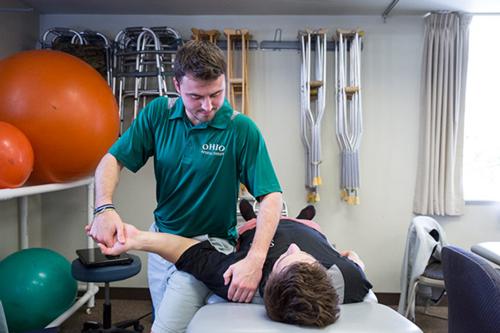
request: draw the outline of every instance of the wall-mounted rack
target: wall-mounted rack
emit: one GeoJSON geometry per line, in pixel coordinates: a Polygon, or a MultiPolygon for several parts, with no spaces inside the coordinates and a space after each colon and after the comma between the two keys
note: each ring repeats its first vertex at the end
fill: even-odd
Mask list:
{"type": "MultiPolygon", "coordinates": [[[[301,45],[299,41],[274,41],[268,40],[270,41],[261,41],[260,45],[260,49],[267,50],[280,50],[284,49],[295,50],[301,50],[301,45]]],[[[336,47],[336,43],[332,41],[333,42],[327,42],[327,51],[334,51],[336,47]]],[[[311,45],[311,46],[314,50],[315,45],[314,41],[311,45]]]]}
{"type": "MultiPolygon", "coordinates": [[[[249,40],[248,43],[248,49],[251,50],[258,50],[259,48],[259,42],[255,40],[249,40]]],[[[219,48],[223,50],[227,50],[227,40],[218,40],[217,43],[216,43],[219,48]]],[[[241,42],[236,41],[234,44],[234,49],[237,50],[241,50],[241,42]]]]}

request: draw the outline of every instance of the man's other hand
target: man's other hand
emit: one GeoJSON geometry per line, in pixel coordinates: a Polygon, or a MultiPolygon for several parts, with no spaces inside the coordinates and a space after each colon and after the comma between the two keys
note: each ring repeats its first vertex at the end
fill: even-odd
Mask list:
{"type": "Polygon", "coordinates": [[[235,302],[244,302],[248,303],[252,300],[262,276],[262,265],[259,261],[247,256],[247,257],[230,266],[223,275],[225,286],[231,282],[228,293],[228,299],[235,302]]]}

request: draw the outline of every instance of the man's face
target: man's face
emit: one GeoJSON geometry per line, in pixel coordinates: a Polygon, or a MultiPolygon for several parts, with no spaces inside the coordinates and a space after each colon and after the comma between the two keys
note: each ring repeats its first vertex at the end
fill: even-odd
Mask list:
{"type": "Polygon", "coordinates": [[[314,257],[306,252],[302,251],[296,244],[292,243],[289,247],[287,251],[280,256],[273,266],[272,273],[276,274],[280,272],[284,269],[292,264],[299,263],[297,262],[313,263],[317,261],[314,257]]]}
{"type": "Polygon", "coordinates": [[[186,114],[193,125],[197,125],[204,122],[207,122],[213,119],[216,113],[224,103],[225,89],[225,76],[221,75],[217,79],[210,81],[205,81],[196,79],[189,75],[185,75],[179,83],[174,77],[174,84],[184,103],[186,114]]]}

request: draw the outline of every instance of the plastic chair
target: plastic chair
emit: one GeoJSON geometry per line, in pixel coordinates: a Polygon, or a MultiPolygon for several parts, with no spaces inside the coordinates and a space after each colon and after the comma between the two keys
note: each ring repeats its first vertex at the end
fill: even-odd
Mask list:
{"type": "MultiPolygon", "coordinates": [[[[433,262],[427,265],[423,273],[415,279],[415,281],[410,290],[410,299],[409,304],[414,306],[417,292],[417,287],[422,287],[437,288],[442,291],[438,291],[438,296],[435,298],[430,297],[426,299],[426,303],[424,311],[424,314],[435,317],[443,319],[447,319],[447,316],[442,316],[429,312],[429,307],[431,303],[436,304],[440,301],[445,291],[445,286],[444,275],[441,262],[433,262]]],[[[408,306],[405,313],[405,317],[409,318],[410,314],[411,306],[408,306]]]]}
{"type": "Polygon", "coordinates": [[[444,275],[448,298],[448,333],[466,333],[471,332],[492,333],[499,332],[500,328],[500,273],[491,266],[487,261],[476,255],[470,252],[454,246],[448,246],[443,248],[442,255],[444,275]]]}
{"type": "Polygon", "coordinates": [[[444,319],[445,317],[435,314],[429,312],[429,305],[438,303],[444,293],[444,278],[440,258],[441,247],[447,244],[444,231],[436,220],[427,216],[415,216],[409,226],[404,258],[401,273],[401,293],[398,310],[403,315],[411,320],[415,320],[415,301],[417,293],[425,297],[426,301],[425,314],[444,319]]]}
{"type": "Polygon", "coordinates": [[[105,297],[103,313],[103,323],[91,322],[85,322],[82,332],[88,333],[101,332],[125,333],[143,332],[143,326],[139,323],[139,319],[128,320],[113,324],[111,318],[110,286],[110,282],[124,280],[133,276],[139,273],[141,269],[141,261],[139,257],[135,255],[129,254],[133,259],[131,263],[126,265],[118,265],[98,267],[87,267],[82,264],[78,258],[72,261],[72,275],[77,281],[104,283],[105,287],[104,291],[105,297]],[[126,329],[133,326],[133,330],[126,329]]]}

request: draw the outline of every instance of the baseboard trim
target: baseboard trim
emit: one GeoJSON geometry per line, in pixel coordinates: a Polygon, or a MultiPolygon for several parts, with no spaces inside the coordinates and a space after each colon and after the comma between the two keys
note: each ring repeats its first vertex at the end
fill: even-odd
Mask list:
{"type": "MultiPolygon", "coordinates": [[[[382,304],[390,306],[395,306],[399,305],[399,303],[400,293],[385,293],[375,292],[376,295],[379,303],[382,304]]],[[[448,304],[447,295],[445,294],[437,304],[432,304],[432,306],[448,306],[448,304]]],[[[421,301],[419,298],[417,301],[417,305],[425,305],[425,301],[421,301]]]]}
{"type": "Polygon", "coordinates": [[[379,303],[382,304],[390,306],[399,304],[400,293],[392,293],[374,292],[377,297],[379,303]]]}

